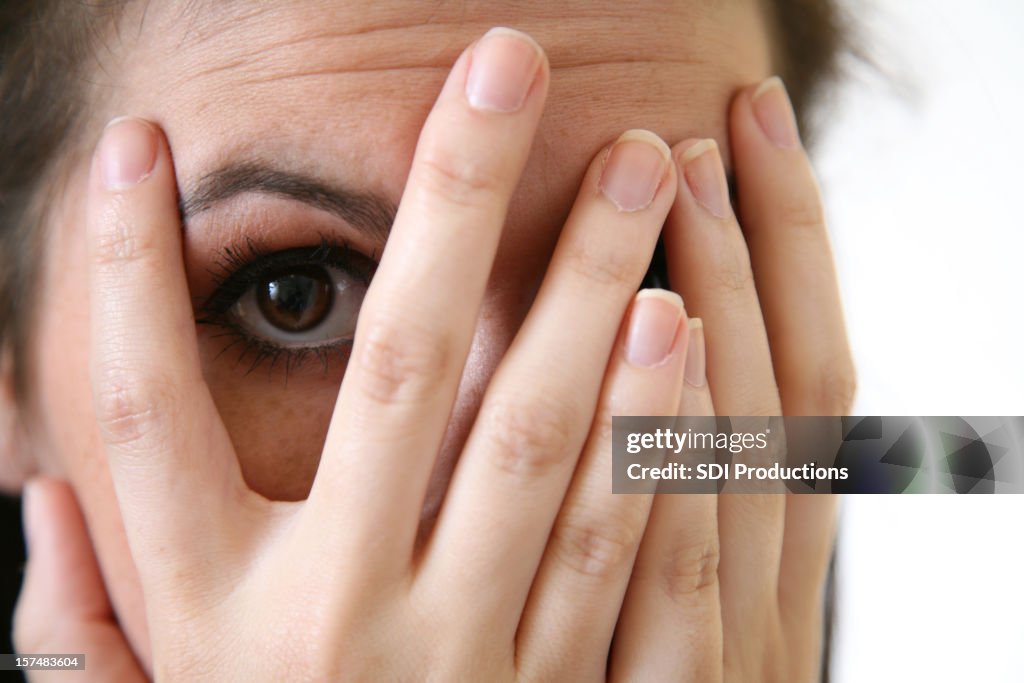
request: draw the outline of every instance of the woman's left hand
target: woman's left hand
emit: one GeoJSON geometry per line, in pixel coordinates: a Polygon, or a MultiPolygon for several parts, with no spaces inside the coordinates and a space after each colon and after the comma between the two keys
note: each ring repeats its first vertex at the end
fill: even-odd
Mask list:
{"type": "MultiPolygon", "coordinates": [[[[851,411],[855,381],[822,206],[813,173],[799,139],[792,109],[781,81],[774,79],[738,93],[730,114],[730,138],[738,190],[739,221],[733,213],[718,147],[711,141],[687,140],[674,147],[680,185],[664,234],[672,288],[683,296],[689,314],[702,318],[706,359],[689,358],[680,415],[845,415],[851,411]]],[[[614,680],[689,681],[815,681],[820,679],[824,590],[834,537],[836,498],[830,495],[735,494],[713,495],[658,495],[651,513],[616,632],[610,668],[614,680]]],[[[690,356],[701,348],[700,332],[691,329],[690,356]]]]}

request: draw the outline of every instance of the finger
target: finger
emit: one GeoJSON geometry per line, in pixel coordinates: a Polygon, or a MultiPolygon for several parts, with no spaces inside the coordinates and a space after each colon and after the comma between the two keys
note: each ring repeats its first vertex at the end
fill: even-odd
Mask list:
{"type": "Polygon", "coordinates": [[[691,343],[686,360],[684,382],[682,389],[679,412],[680,416],[707,416],[714,415],[713,402],[706,376],[706,345],[702,318],[690,318],[688,322],[691,343]]]}
{"type": "Polygon", "coordinates": [[[362,308],[352,353],[327,438],[323,461],[309,498],[307,532],[322,543],[324,521],[357,517],[361,523],[346,525],[335,552],[368,560],[367,552],[402,560],[391,565],[404,571],[408,565],[430,473],[447,424],[510,199],[523,168],[542,109],[548,82],[547,60],[538,45],[523,33],[497,28],[468,49],[456,63],[422,131],[389,243],[362,308]]]}
{"type": "MultiPolygon", "coordinates": [[[[736,97],[731,114],[731,138],[737,165],[739,204],[761,300],[784,412],[788,415],[846,415],[851,410],[854,391],[854,371],[843,318],[834,265],[820,195],[810,163],[800,143],[791,105],[781,80],[773,77],[757,88],[749,88],[736,97]]],[[[833,544],[836,502],[833,496],[788,495],[779,590],[783,608],[820,612],[821,592],[833,544]]]]}
{"type": "MultiPolygon", "coordinates": [[[[66,484],[50,479],[36,479],[27,484],[24,492],[23,517],[29,553],[24,580],[14,617],[14,640],[18,653],[84,653],[88,666],[83,675],[82,681],[146,681],[145,676],[118,625],[106,592],[85,524],[71,490],[66,484]]],[[[41,683],[67,680],[68,673],[38,670],[30,673],[29,681],[41,683]]]]}
{"type": "Polygon", "coordinates": [[[496,592],[489,584],[465,593],[486,596],[482,602],[466,607],[474,619],[497,623],[503,618],[511,640],[549,535],[593,419],[601,385],[621,320],[644,275],[675,190],[675,179],[665,143],[647,131],[629,131],[607,152],[599,156],[588,170],[532,309],[493,378],[449,488],[422,570],[423,585],[439,585],[454,593],[501,575],[509,590],[496,592]]]}
{"type": "MultiPolygon", "coordinates": [[[[707,353],[706,372],[716,411],[723,416],[781,415],[768,341],[745,241],[730,205],[722,160],[714,140],[681,142],[675,150],[680,169],[679,191],[665,231],[670,280],[687,301],[692,313],[703,318],[707,353]]],[[[721,558],[719,570],[725,635],[724,658],[740,671],[752,674],[761,663],[759,648],[750,646],[743,637],[750,625],[776,618],[778,581],[785,513],[785,496],[769,493],[720,495],[717,503],[721,558]]]]}
{"type": "MultiPolygon", "coordinates": [[[[714,493],[681,493],[656,496],[631,579],[616,631],[611,661],[611,680],[674,681],[682,683],[696,683],[722,680],[723,639],[718,577],[720,551],[717,512],[718,500],[714,493]]],[[[696,417],[715,415],[710,392],[704,376],[705,351],[702,320],[692,318],[689,322],[690,336],[679,415],[696,417]]]]}
{"type": "Polygon", "coordinates": [[[88,232],[90,273],[91,373],[95,410],[132,551],[143,581],[159,575],[173,585],[179,569],[195,558],[209,558],[210,542],[230,536],[235,502],[249,492],[243,482],[231,443],[201,374],[194,321],[184,273],[175,184],[169,149],[155,126],[137,119],[120,119],[108,125],[93,160],[88,203],[88,232]]]}
{"type": "Polygon", "coordinates": [[[744,237],[731,209],[722,161],[714,140],[688,140],[677,145],[673,150],[679,166],[679,191],[667,222],[664,234],[670,281],[686,300],[690,314],[702,318],[709,351],[706,369],[716,407],[722,415],[779,415],[779,404],[768,342],[744,237]]]}
{"type": "Polygon", "coordinates": [[[638,545],[645,531],[652,494],[612,494],[609,478],[612,467],[612,416],[674,415],[678,406],[688,337],[682,302],[678,295],[664,290],[643,290],[636,296],[608,370],[596,416],[573,480],[556,522],[531,591],[518,632],[517,657],[521,671],[529,680],[598,680],[605,676],[608,652],[638,545]]]}
{"type": "Polygon", "coordinates": [[[818,187],[808,159],[799,142],[791,107],[782,82],[774,77],[755,90],[749,88],[736,97],[731,116],[732,143],[736,166],[740,210],[762,306],[783,407],[787,415],[845,415],[851,409],[855,379],[839,295],[838,283],[818,187]]]}

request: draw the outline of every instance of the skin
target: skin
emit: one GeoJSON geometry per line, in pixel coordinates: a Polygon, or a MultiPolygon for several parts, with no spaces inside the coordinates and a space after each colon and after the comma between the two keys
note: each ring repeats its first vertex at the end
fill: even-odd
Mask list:
{"type": "MultiPolygon", "coordinates": [[[[42,614],[70,614],[66,629],[106,652],[135,650],[143,670],[159,669],[173,678],[200,664],[215,635],[258,623],[245,644],[283,642],[273,623],[317,623],[323,639],[282,640],[310,656],[309,675],[335,671],[338,643],[368,656],[344,663],[371,673],[388,654],[374,634],[410,641],[423,632],[449,635],[466,646],[432,662],[451,677],[486,660],[500,677],[555,678],[583,660],[594,678],[603,676],[612,632],[619,628],[611,674],[751,680],[767,671],[794,681],[814,671],[820,590],[831,542],[832,502],[784,498],[614,497],[607,492],[601,422],[591,430],[593,414],[838,414],[848,409],[852,376],[817,191],[801,148],[772,143],[752,112],[753,85],[770,74],[768,39],[756,3],[680,3],[670,11],[572,8],[570,21],[538,5],[505,17],[492,10],[376,4],[372,12],[335,4],[180,9],[170,3],[127,15],[98,70],[95,137],[108,118],[127,111],[159,126],[157,166],[145,183],[126,191],[105,191],[83,154],[52,217],[38,336],[39,421],[30,432],[39,472],[68,480],[82,509],[80,517],[68,490],[48,481],[33,492],[33,557],[19,615],[20,643],[43,645],[42,614]],[[239,196],[190,218],[179,244],[174,189],[188,196],[206,174],[231,162],[266,161],[403,205],[362,316],[350,372],[339,397],[342,368],[295,370],[287,379],[264,368],[245,376],[209,330],[194,325],[191,301],[206,298],[221,250],[254,235],[268,251],[316,243],[324,230],[378,255],[384,245],[311,208],[277,197],[239,196]],[[690,333],[680,333],[666,364],[639,370],[623,358],[627,310],[663,226],[673,280],[691,316],[703,317],[708,381],[683,383],[690,333]],[[463,88],[470,59],[458,53],[498,23],[515,23],[545,47],[543,68],[521,110],[509,114],[468,110],[463,88]],[[641,126],[677,144],[651,205],[625,214],[599,192],[606,147],[625,129],[641,126]],[[717,218],[696,200],[680,162],[697,137],[715,139],[726,160],[734,157],[746,243],[731,210],[717,218]],[[118,220],[155,247],[136,259],[103,252],[118,220]],[[420,156],[460,170],[474,192],[441,183],[412,163],[419,140],[420,156]],[[94,560],[77,593],[43,597],[47,579],[94,560]],[[535,425],[545,417],[523,406],[573,406],[523,444],[508,414],[535,425]],[[219,601],[233,580],[273,605],[253,621],[241,598],[219,601]],[[450,595],[455,623],[427,624],[408,615],[450,595]],[[156,386],[169,387],[156,424],[133,418],[156,386]],[[655,646],[671,633],[687,633],[685,647],[655,646]],[[111,399],[111,387],[129,388],[128,408],[111,399]],[[224,557],[213,577],[201,558],[224,557]],[[325,538],[337,519],[359,520],[325,538]],[[343,575],[300,567],[348,566],[343,575]],[[478,203],[481,176],[495,182],[478,203]],[[396,337],[421,341],[394,350],[396,337]],[[394,617],[367,622],[368,611],[394,617]]],[[[406,674],[422,669],[429,653],[409,651],[406,674]]],[[[711,148],[714,176],[725,183],[717,149],[711,148]]]]}

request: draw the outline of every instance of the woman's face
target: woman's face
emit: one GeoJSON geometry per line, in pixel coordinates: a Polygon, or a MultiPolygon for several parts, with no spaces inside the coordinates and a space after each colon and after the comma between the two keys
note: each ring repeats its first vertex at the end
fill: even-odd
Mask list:
{"type": "MultiPolygon", "coordinates": [[[[185,264],[199,318],[211,321],[198,327],[204,371],[250,487],[272,499],[301,499],[310,487],[344,368],[344,349],[322,354],[302,350],[324,337],[349,337],[360,297],[374,259],[385,247],[389,216],[398,204],[421,126],[456,55],[495,24],[527,31],[546,49],[552,68],[548,102],[522,182],[513,200],[454,413],[424,512],[427,522],[433,516],[485,385],[524,317],[589,159],[627,128],[649,128],[671,143],[691,136],[714,137],[727,153],[726,109],[734,89],[770,75],[770,46],[760,1],[657,3],[501,3],[343,2],[322,0],[302,3],[161,2],[129,5],[118,29],[97,52],[100,64],[94,71],[96,110],[83,145],[92,145],[107,118],[122,114],[141,116],[161,125],[170,142],[185,211],[185,264]],[[296,309],[317,323],[310,333],[292,314],[296,309]],[[310,280],[334,288],[333,295],[309,286],[310,280]],[[297,292],[306,297],[297,309],[287,299],[297,292]]],[[[136,644],[143,633],[141,601],[92,413],[88,374],[88,295],[82,218],[87,161],[81,160],[52,215],[34,367],[41,420],[34,449],[43,471],[68,478],[77,490],[117,612],[136,644]]],[[[161,306],[161,292],[151,292],[153,306],[161,306]]],[[[426,451],[409,458],[435,457],[426,451]]]]}

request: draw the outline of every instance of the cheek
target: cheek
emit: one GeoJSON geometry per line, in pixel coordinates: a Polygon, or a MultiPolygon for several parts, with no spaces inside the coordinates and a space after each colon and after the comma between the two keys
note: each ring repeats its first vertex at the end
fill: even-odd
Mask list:
{"type": "Polygon", "coordinates": [[[332,359],[326,372],[317,360],[298,368],[286,368],[284,363],[258,366],[251,372],[244,356],[224,349],[225,345],[214,333],[200,331],[200,347],[203,372],[216,406],[234,444],[241,469],[248,486],[270,500],[301,500],[307,496],[314,478],[339,388],[344,365],[340,359],[332,359]]]}

